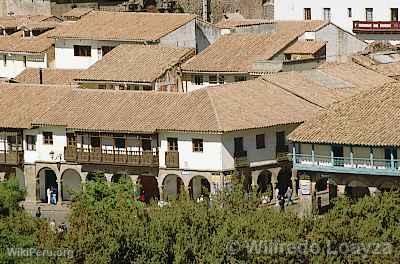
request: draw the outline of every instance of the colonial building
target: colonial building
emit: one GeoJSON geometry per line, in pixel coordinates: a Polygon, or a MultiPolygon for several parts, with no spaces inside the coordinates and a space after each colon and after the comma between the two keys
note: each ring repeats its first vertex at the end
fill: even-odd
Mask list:
{"type": "Polygon", "coordinates": [[[91,66],[75,78],[76,82],[80,84],[81,88],[111,89],[122,90],[145,90],[168,91],[176,92],[182,91],[181,70],[179,66],[195,54],[195,50],[187,48],[176,48],[156,46],[132,45],[123,44],[115,48],[102,59],[91,66]]]}
{"type": "Polygon", "coordinates": [[[113,12],[93,11],[69,26],[56,31],[52,36],[55,40],[55,64],[56,68],[74,69],[86,69],[98,61],[109,51],[120,44],[135,44],[158,45],[169,47],[175,47],[196,48],[195,16],[190,14],[163,14],[143,13],[113,12]]]}
{"type": "Polygon", "coordinates": [[[297,41],[297,34],[274,33],[269,35],[265,34],[245,33],[236,33],[223,36],[205,50],[182,65],[184,88],[186,91],[190,91],[209,86],[227,83],[230,83],[254,79],[265,73],[277,71],[277,64],[281,63],[284,59],[284,50],[297,41]]]}
{"type": "Polygon", "coordinates": [[[329,199],[339,194],[345,193],[354,198],[374,193],[400,187],[400,171],[398,165],[398,150],[400,143],[398,139],[398,102],[400,87],[398,83],[390,83],[377,88],[370,89],[333,106],[313,119],[303,124],[288,136],[293,142],[293,166],[296,175],[300,177],[303,188],[307,195],[310,190],[315,203],[321,207],[329,204],[329,199]]]}
{"type": "Polygon", "coordinates": [[[395,40],[399,41],[400,31],[399,22],[399,13],[400,3],[396,0],[386,0],[378,2],[373,0],[354,0],[350,2],[340,1],[320,1],[298,0],[280,0],[274,2],[274,16],[275,20],[320,20],[331,21],[348,32],[355,33],[363,40],[395,40]]]}
{"type": "Polygon", "coordinates": [[[0,125],[3,136],[7,141],[2,149],[2,177],[12,173],[24,176],[28,202],[46,201],[46,189],[52,187],[58,190],[58,201],[71,200],[71,190],[79,190],[84,182],[90,180],[93,173],[101,171],[110,182],[125,177],[141,184],[147,199],[169,199],[186,189],[194,199],[204,192],[215,192],[230,182],[235,171],[246,179],[248,188],[252,185],[262,193],[279,187],[282,193],[290,185],[297,185],[296,179],[291,177],[286,136],[302,122],[320,111],[320,107],[263,80],[256,80],[214,88],[204,89],[190,93],[159,93],[81,89],[73,89],[69,86],[23,85],[3,84],[0,90],[0,125]],[[19,100],[24,97],[31,100],[19,100]]]}

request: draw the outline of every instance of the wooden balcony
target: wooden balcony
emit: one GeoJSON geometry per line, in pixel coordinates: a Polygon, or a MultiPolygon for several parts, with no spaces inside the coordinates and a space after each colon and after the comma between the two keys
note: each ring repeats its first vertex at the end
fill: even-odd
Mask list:
{"type": "Polygon", "coordinates": [[[250,164],[247,155],[247,151],[242,151],[240,152],[234,153],[234,164],[235,168],[247,167],[251,165],[250,164]]]}
{"type": "Polygon", "coordinates": [[[66,147],[64,153],[65,160],[69,162],[73,162],[91,164],[102,164],[119,165],[138,166],[159,167],[158,151],[140,151],[118,150],[108,150],[97,148],[86,148],[66,147]]]}
{"type": "Polygon", "coordinates": [[[23,151],[8,151],[0,150],[0,164],[7,165],[18,165],[22,163],[23,163],[24,158],[23,153],[23,151]]]}
{"type": "Polygon", "coordinates": [[[179,168],[179,152],[177,151],[168,151],[166,152],[165,153],[165,163],[167,168],[179,168]]]}
{"type": "Polygon", "coordinates": [[[396,33],[400,34],[400,21],[354,21],[353,24],[353,32],[356,33],[370,34],[391,33],[396,33]]]}
{"type": "Polygon", "coordinates": [[[281,161],[288,161],[289,159],[289,148],[286,144],[285,146],[277,146],[276,149],[276,159],[278,162],[281,161]]]}

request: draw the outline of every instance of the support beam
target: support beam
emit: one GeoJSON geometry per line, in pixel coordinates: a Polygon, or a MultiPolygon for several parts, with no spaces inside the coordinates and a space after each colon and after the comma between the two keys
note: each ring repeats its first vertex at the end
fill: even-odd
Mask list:
{"type": "Polygon", "coordinates": [[[350,163],[353,168],[354,163],[354,159],[353,148],[354,147],[350,146],[350,163]]]}
{"type": "Polygon", "coordinates": [[[373,149],[374,148],[370,147],[370,162],[371,166],[374,166],[374,160],[373,149]]]}
{"type": "Polygon", "coordinates": [[[391,169],[395,169],[394,162],[394,150],[395,149],[391,148],[390,159],[390,165],[391,169]]]}
{"type": "Polygon", "coordinates": [[[312,155],[312,163],[315,164],[315,146],[316,145],[312,144],[311,157],[312,155]]]}

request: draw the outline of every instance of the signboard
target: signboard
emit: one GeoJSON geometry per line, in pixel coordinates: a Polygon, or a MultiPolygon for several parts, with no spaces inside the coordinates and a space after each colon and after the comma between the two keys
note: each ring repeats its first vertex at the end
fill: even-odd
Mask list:
{"type": "Polygon", "coordinates": [[[329,190],[326,190],[322,191],[316,192],[316,198],[318,207],[320,208],[324,207],[329,206],[330,203],[329,198],[329,190]]]}
{"type": "Polygon", "coordinates": [[[311,181],[309,180],[299,180],[299,185],[300,191],[302,195],[310,195],[311,193],[311,181]]]}

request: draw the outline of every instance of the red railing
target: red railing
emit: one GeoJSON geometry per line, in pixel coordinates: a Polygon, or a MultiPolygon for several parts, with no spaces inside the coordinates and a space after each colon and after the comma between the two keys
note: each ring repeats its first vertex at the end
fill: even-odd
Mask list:
{"type": "Polygon", "coordinates": [[[396,32],[400,33],[400,21],[353,21],[353,32],[356,33],[391,33],[396,32]]]}

